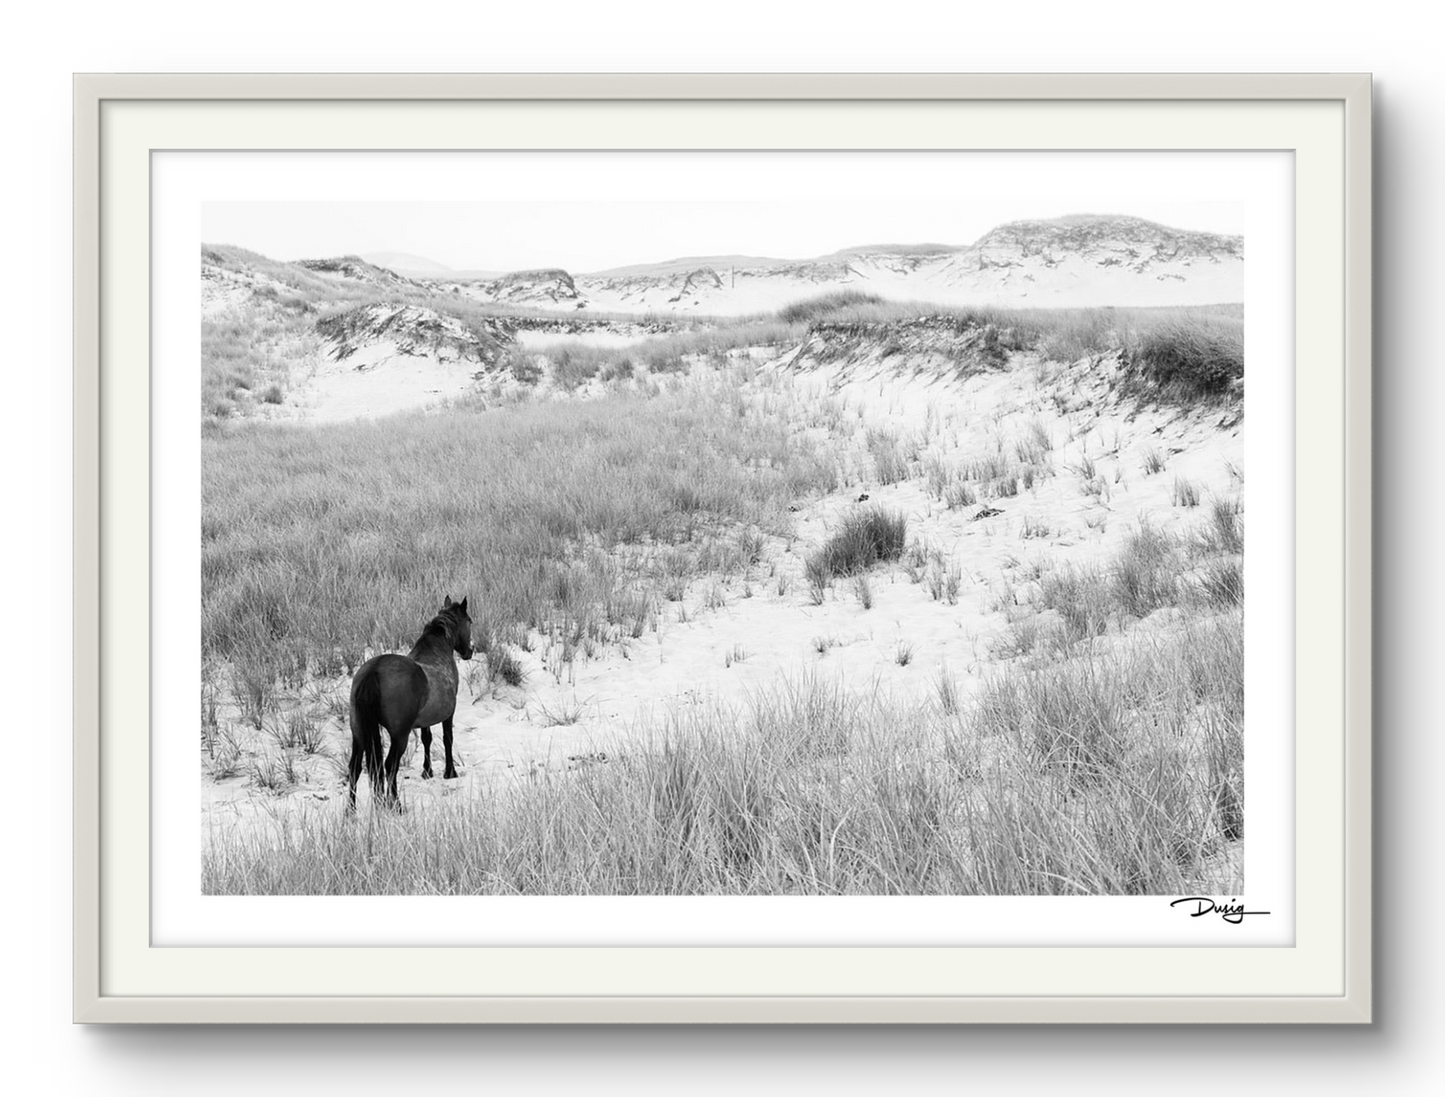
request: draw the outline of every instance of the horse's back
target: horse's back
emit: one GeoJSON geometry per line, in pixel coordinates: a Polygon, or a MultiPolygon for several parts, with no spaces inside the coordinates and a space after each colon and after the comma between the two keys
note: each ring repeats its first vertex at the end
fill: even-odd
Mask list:
{"type": "Polygon", "coordinates": [[[357,714],[358,704],[363,701],[362,689],[369,680],[375,679],[377,714],[378,721],[390,731],[409,730],[416,716],[427,703],[429,686],[426,673],[413,659],[395,654],[384,654],[375,657],[363,664],[354,675],[351,690],[351,703],[353,718],[357,714]]]}

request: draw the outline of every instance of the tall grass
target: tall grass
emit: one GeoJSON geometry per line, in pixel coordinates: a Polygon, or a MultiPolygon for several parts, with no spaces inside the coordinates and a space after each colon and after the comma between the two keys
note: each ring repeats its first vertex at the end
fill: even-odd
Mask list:
{"type": "Polygon", "coordinates": [[[1146,617],[1164,607],[1190,608],[1197,603],[1229,609],[1243,604],[1242,525],[1231,511],[1228,533],[1221,533],[1215,524],[1227,520],[1222,516],[1185,535],[1170,535],[1146,524],[1131,533],[1113,555],[1099,565],[1053,568],[1038,578],[1036,606],[1058,614],[1058,629],[1050,633],[1033,621],[1021,629],[1017,621],[1002,649],[1029,651],[1046,641],[1057,641],[1064,647],[1108,633],[1111,623],[1122,627],[1129,619],[1146,617]]]}
{"type": "Polygon", "coordinates": [[[875,294],[852,290],[841,290],[797,301],[781,308],[777,312],[778,319],[789,324],[810,324],[821,319],[836,319],[840,314],[867,306],[885,306],[884,299],[875,294]]]}
{"type": "Polygon", "coordinates": [[[831,346],[819,348],[821,357],[846,357],[863,337],[872,336],[889,351],[907,346],[911,336],[916,350],[950,353],[965,376],[971,367],[998,368],[1018,353],[1031,352],[1051,361],[1071,362],[1089,357],[1117,355],[1124,367],[1119,389],[1124,396],[1188,406],[1236,397],[1243,374],[1243,308],[1232,305],[1149,308],[1068,308],[1064,309],[953,307],[917,302],[882,301],[861,294],[826,295],[790,306],[778,314],[806,324],[810,332],[826,337],[831,346]],[[950,333],[961,341],[944,345],[921,337],[924,332],[950,333]]]}
{"type": "Polygon", "coordinates": [[[202,885],[206,893],[773,894],[1187,894],[1208,861],[1243,831],[1242,616],[1236,613],[1196,624],[1174,641],[1148,641],[1059,665],[1013,666],[989,681],[973,704],[948,685],[947,699],[900,705],[813,675],[766,690],[738,709],[715,705],[681,710],[606,752],[607,762],[563,773],[543,771],[530,780],[495,779],[476,796],[415,803],[407,814],[306,810],[278,815],[251,830],[216,828],[206,837],[202,885]]]}
{"type": "Polygon", "coordinates": [[[903,553],[906,541],[907,518],[901,513],[874,507],[852,512],[845,516],[839,528],[805,563],[805,572],[816,602],[821,603],[821,593],[835,577],[856,575],[878,563],[898,559],[903,553]]]}
{"type": "Polygon", "coordinates": [[[733,385],[694,383],[649,399],[624,394],[475,413],[457,410],[328,427],[249,423],[203,436],[202,583],[204,652],[231,665],[261,694],[276,677],[289,680],[353,666],[369,651],[410,643],[443,594],[471,593],[475,635],[482,650],[494,639],[519,641],[527,628],[556,633],[567,644],[641,631],[668,577],[685,581],[693,572],[735,570],[757,550],[758,532],[785,532],[793,499],[834,484],[832,462],[790,431],[784,414],[745,400],[733,385]]]}
{"type": "Polygon", "coordinates": [[[262,297],[202,319],[201,397],[203,414],[216,418],[233,417],[258,402],[279,402],[269,398],[273,387],[279,394],[289,383],[294,366],[318,354],[321,342],[313,331],[311,309],[302,301],[280,302],[262,297]]]}
{"type": "Polygon", "coordinates": [[[867,448],[873,457],[879,483],[883,485],[898,483],[907,479],[910,472],[910,455],[916,448],[916,443],[911,443],[894,431],[884,429],[870,428],[865,434],[867,448]]]}
{"type": "MultiPolygon", "coordinates": [[[[711,322],[680,331],[650,336],[628,345],[617,347],[564,342],[514,349],[512,358],[546,362],[559,387],[571,391],[597,376],[605,381],[630,379],[639,368],[653,375],[683,372],[698,361],[720,366],[732,352],[755,347],[778,347],[798,340],[804,332],[800,326],[767,318],[744,317],[729,321],[711,322]]],[[[543,372],[536,368],[530,378],[539,379],[543,372]]]]}
{"type": "Polygon", "coordinates": [[[1185,405],[1228,396],[1235,382],[1244,378],[1243,321],[1215,313],[1189,316],[1170,316],[1133,334],[1128,342],[1128,366],[1133,390],[1145,392],[1167,402],[1185,405]]]}
{"type": "Polygon", "coordinates": [[[987,306],[951,306],[919,301],[887,301],[870,294],[847,291],[803,300],[778,311],[779,319],[813,325],[878,326],[915,323],[943,324],[958,332],[992,327],[1007,346],[1040,351],[1059,361],[1071,361],[1093,354],[1102,354],[1124,349],[1142,349],[1141,339],[1148,334],[1188,333],[1197,328],[1225,335],[1242,322],[1242,306],[1232,305],[1142,307],[1010,308],[987,306]]]}

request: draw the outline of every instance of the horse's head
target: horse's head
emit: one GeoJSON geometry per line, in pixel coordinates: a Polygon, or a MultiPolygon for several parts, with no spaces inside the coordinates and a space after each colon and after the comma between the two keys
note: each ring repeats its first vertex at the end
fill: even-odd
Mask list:
{"type": "Polygon", "coordinates": [[[448,594],[445,599],[443,612],[450,614],[455,625],[454,650],[465,660],[470,660],[474,653],[471,638],[471,620],[467,611],[468,598],[464,597],[460,602],[454,602],[448,594]]]}

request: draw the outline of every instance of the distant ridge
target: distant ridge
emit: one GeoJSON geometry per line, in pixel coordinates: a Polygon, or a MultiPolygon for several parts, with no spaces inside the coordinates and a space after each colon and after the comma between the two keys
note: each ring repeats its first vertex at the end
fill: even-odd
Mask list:
{"type": "Polygon", "coordinates": [[[654,263],[637,263],[594,271],[582,272],[585,277],[600,278],[626,277],[641,274],[684,273],[707,267],[715,268],[742,267],[750,268],[784,266],[807,261],[744,255],[725,255],[679,257],[654,263]]]}
{"type": "Polygon", "coordinates": [[[524,306],[546,312],[691,313],[720,316],[770,312],[825,293],[859,292],[897,301],[927,302],[947,306],[1031,307],[1174,306],[1243,302],[1244,241],[1241,236],[1175,228],[1131,215],[1080,213],[1048,219],[1024,219],[997,225],[968,245],[933,242],[861,244],[805,260],[732,253],[684,256],[581,273],[555,266],[516,271],[453,269],[417,254],[396,251],[301,262],[297,265],[327,277],[384,285],[393,281],[489,304],[524,306]]]}
{"type": "Polygon", "coordinates": [[[389,251],[363,253],[360,257],[367,262],[405,275],[442,276],[454,273],[451,268],[422,256],[404,252],[389,251]]]}
{"type": "Polygon", "coordinates": [[[930,256],[950,253],[963,250],[965,246],[934,243],[920,243],[916,244],[882,244],[858,246],[841,249],[825,256],[819,257],[819,261],[831,260],[854,256],[877,254],[908,256],[930,256]]]}

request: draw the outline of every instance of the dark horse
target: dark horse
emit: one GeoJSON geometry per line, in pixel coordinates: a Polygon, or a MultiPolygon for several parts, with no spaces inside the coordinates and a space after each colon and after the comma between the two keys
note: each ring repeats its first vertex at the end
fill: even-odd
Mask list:
{"type": "Polygon", "coordinates": [[[355,810],[357,784],[364,761],[372,783],[373,797],[399,807],[398,772],[411,730],[419,727],[424,751],[423,778],[431,778],[431,725],[442,723],[445,755],[444,779],[457,778],[452,749],[458,674],[453,652],[468,660],[473,656],[466,597],[455,603],[448,595],[441,611],[427,625],[407,656],[383,653],[362,665],[353,677],[350,706],[350,723],[353,743],[349,766],[349,810],[355,810]],[[391,744],[382,768],[380,727],[387,728],[391,744]]]}

